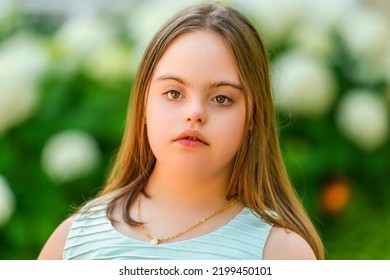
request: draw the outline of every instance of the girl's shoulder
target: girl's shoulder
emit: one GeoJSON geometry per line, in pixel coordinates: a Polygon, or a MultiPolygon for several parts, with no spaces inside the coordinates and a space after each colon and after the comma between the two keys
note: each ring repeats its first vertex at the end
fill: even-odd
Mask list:
{"type": "Polygon", "coordinates": [[[264,250],[263,257],[265,259],[270,259],[274,260],[278,259],[283,260],[293,259],[298,260],[315,260],[316,258],[314,253],[312,249],[306,240],[298,234],[290,230],[274,226],[273,226],[268,237],[264,250]]]}
{"type": "Polygon", "coordinates": [[[76,216],[76,214],[69,217],[62,222],[53,232],[47,241],[39,254],[38,259],[55,260],[61,260],[62,258],[63,252],[70,229],[76,216]]]}
{"type": "Polygon", "coordinates": [[[59,224],[58,226],[53,232],[47,241],[39,254],[38,259],[63,259],[63,252],[71,229],[74,222],[81,217],[90,215],[95,212],[100,211],[106,207],[109,200],[105,197],[99,197],[91,200],[83,206],[82,206],[78,212],[72,215],[59,224]]]}

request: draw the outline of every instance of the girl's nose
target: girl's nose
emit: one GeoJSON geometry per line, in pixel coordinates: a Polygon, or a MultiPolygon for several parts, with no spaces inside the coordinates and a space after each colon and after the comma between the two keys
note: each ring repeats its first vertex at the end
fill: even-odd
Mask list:
{"type": "Polygon", "coordinates": [[[207,121],[207,114],[205,106],[200,100],[193,100],[188,103],[188,104],[186,112],[186,122],[192,125],[198,124],[199,125],[204,125],[207,121]]]}

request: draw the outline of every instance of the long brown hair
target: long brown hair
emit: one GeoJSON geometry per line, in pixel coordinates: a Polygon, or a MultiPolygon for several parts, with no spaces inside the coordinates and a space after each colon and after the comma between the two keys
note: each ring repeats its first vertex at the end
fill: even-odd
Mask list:
{"type": "Polygon", "coordinates": [[[239,76],[243,86],[246,105],[246,130],[242,144],[236,155],[228,192],[228,198],[237,195],[242,203],[257,213],[267,222],[294,231],[300,235],[309,243],[318,259],[324,259],[324,254],[321,239],[305,211],[289,180],[280,151],[277,124],[271,93],[268,60],[264,44],[257,30],[243,14],[235,9],[215,2],[208,2],[194,5],[180,11],[164,24],[153,38],[146,49],[140,64],[131,93],[126,127],[121,145],[106,185],[98,196],[102,197],[110,193],[111,200],[107,208],[108,217],[112,220],[112,210],[119,199],[124,198],[126,202],[123,212],[123,219],[130,224],[138,224],[129,216],[129,209],[139,193],[142,192],[153,170],[156,160],[150,148],[144,123],[146,95],[154,69],[167,48],[179,35],[196,30],[208,30],[217,33],[224,39],[232,54],[238,69],[239,76]]]}

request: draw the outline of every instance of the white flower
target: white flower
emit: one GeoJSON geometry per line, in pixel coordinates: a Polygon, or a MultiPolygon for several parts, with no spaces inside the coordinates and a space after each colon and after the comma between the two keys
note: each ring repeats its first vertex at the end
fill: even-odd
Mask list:
{"type": "Polygon", "coordinates": [[[380,53],[387,48],[387,42],[389,38],[389,25],[388,21],[381,13],[366,9],[361,8],[354,11],[347,16],[341,31],[348,46],[351,50],[355,51],[357,55],[367,55],[378,52],[380,53]]]}
{"type": "MultiPolygon", "coordinates": [[[[5,41],[0,48],[0,66],[1,76],[6,75],[11,78],[25,79],[21,81],[23,82],[26,80],[35,81],[40,75],[46,71],[49,65],[49,54],[43,42],[29,34],[17,33],[5,41]]],[[[20,83],[21,80],[11,81],[10,82],[20,83]]]]}
{"type": "MultiPolygon", "coordinates": [[[[333,54],[335,49],[334,46],[333,30],[337,24],[344,15],[353,5],[351,0],[340,0],[318,1],[310,1],[304,0],[297,5],[297,9],[301,8],[301,13],[297,13],[295,21],[286,27],[287,30],[284,36],[290,45],[292,43],[295,47],[322,57],[327,57],[333,54]]],[[[263,3],[260,0],[259,3],[263,3]]]]}
{"type": "Polygon", "coordinates": [[[344,20],[340,22],[339,32],[349,51],[354,60],[355,58],[356,64],[351,70],[351,75],[363,82],[371,82],[383,78],[384,74],[382,64],[383,66],[383,58],[388,47],[388,42],[390,38],[389,26],[390,26],[389,22],[382,14],[377,11],[360,6],[346,13],[344,20]]]}
{"type": "Polygon", "coordinates": [[[339,106],[337,116],[337,123],[339,128],[344,135],[362,149],[370,151],[380,147],[382,145],[387,141],[389,133],[389,123],[387,107],[384,101],[377,93],[358,89],[347,92],[339,106]]]}
{"type": "Polygon", "coordinates": [[[351,9],[355,8],[359,4],[353,0],[338,0],[316,1],[311,1],[305,0],[304,3],[305,7],[304,10],[303,19],[306,23],[306,24],[329,30],[334,28],[345,16],[351,9]]]}
{"type": "Polygon", "coordinates": [[[114,42],[99,49],[91,55],[89,56],[84,65],[86,69],[92,76],[98,80],[102,80],[108,83],[114,82],[121,79],[124,79],[130,76],[131,72],[131,67],[132,59],[130,51],[123,46],[118,43],[114,42]]]}
{"type": "Polygon", "coordinates": [[[359,6],[358,8],[352,9],[347,13],[345,15],[344,19],[340,24],[339,31],[348,48],[356,58],[361,59],[361,56],[366,56],[368,57],[380,55],[381,56],[387,47],[387,43],[390,35],[389,30],[389,23],[387,19],[383,17],[381,13],[359,6]]]}
{"type": "Polygon", "coordinates": [[[97,144],[93,137],[84,131],[72,130],[66,130],[55,135],[50,138],[45,145],[42,154],[42,164],[45,171],[52,180],[59,183],[70,181],[81,177],[91,172],[96,168],[100,160],[101,155],[97,144]]]}
{"type": "Polygon", "coordinates": [[[36,39],[26,34],[16,34],[1,45],[0,50],[0,134],[4,133],[9,129],[17,125],[32,115],[39,100],[37,89],[37,83],[39,79],[48,69],[50,60],[44,45],[36,39]]]}
{"type": "Polygon", "coordinates": [[[275,101],[275,106],[280,110],[302,116],[320,116],[328,112],[333,102],[337,85],[333,73],[322,61],[315,57],[306,53],[299,51],[293,50],[279,56],[274,62],[271,73],[272,84],[275,101]]]}
{"type": "MultiPolygon", "coordinates": [[[[36,111],[37,105],[39,102],[39,97],[34,85],[26,81],[25,83],[21,82],[18,84],[14,84],[11,86],[6,83],[0,84],[0,135],[6,133],[8,130],[26,120],[36,111]]],[[[0,80],[2,80],[1,76],[0,80]]]]}
{"type": "Polygon", "coordinates": [[[383,72],[385,76],[385,80],[386,78],[389,86],[390,84],[390,37],[388,41],[386,51],[383,57],[381,62],[382,68],[382,74],[383,72]]]}
{"type": "Polygon", "coordinates": [[[4,226],[9,220],[11,217],[15,209],[15,198],[11,190],[7,181],[4,177],[0,175],[0,227],[4,226]]]}
{"type": "Polygon", "coordinates": [[[264,34],[267,44],[276,45],[281,43],[298,19],[302,18],[302,14],[304,13],[306,7],[305,0],[291,0],[285,1],[263,0],[261,1],[234,1],[237,3],[237,7],[246,14],[250,15],[250,17],[254,19],[262,34],[264,34]]]}
{"type": "Polygon", "coordinates": [[[63,24],[54,37],[55,41],[59,49],[63,51],[65,58],[64,62],[68,63],[68,66],[72,67],[77,66],[87,57],[100,48],[112,42],[117,37],[117,33],[113,26],[109,24],[105,18],[90,14],[83,14],[81,15],[75,15],[67,19],[63,24]]]}
{"type": "Polygon", "coordinates": [[[332,55],[334,51],[334,43],[333,39],[330,34],[329,30],[321,26],[317,26],[312,24],[308,24],[308,22],[304,22],[298,24],[289,34],[286,38],[291,45],[292,43],[294,47],[302,50],[302,51],[310,53],[314,55],[326,58],[332,55]]]}

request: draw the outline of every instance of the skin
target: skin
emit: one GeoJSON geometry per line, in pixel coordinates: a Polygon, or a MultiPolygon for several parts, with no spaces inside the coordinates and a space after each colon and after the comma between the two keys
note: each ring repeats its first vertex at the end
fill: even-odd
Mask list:
{"type": "Polygon", "coordinates": [[[174,188],[174,192],[181,196],[186,195],[194,196],[198,193],[214,196],[224,195],[235,155],[240,145],[244,133],[245,115],[245,103],[241,85],[235,65],[227,48],[221,38],[211,32],[194,32],[180,36],[168,49],[159,62],[153,75],[148,95],[146,110],[146,119],[149,142],[156,159],[156,164],[152,177],[152,184],[157,186],[157,182],[165,182],[164,193],[167,187],[174,188]],[[200,133],[205,144],[194,147],[188,147],[175,140],[181,138],[181,133],[200,133]]]}
{"type": "MultiPolygon", "coordinates": [[[[168,48],[157,65],[151,80],[146,102],[146,123],[150,145],[156,158],[156,165],[146,187],[149,198],[142,197],[141,219],[146,223],[148,231],[155,236],[166,236],[178,232],[227,204],[226,193],[234,158],[244,134],[245,114],[245,106],[244,95],[235,63],[227,46],[217,34],[207,31],[195,31],[179,36],[168,48]],[[203,141],[182,140],[187,135],[195,135],[203,141]]],[[[263,255],[263,259],[315,259],[314,254],[307,242],[296,233],[279,228],[273,227],[268,237],[263,255]]],[[[48,240],[41,252],[38,259],[61,259],[67,235],[74,217],[70,217],[59,226],[48,240]]],[[[171,242],[193,238],[209,233],[224,225],[240,212],[244,205],[238,203],[216,216],[212,220],[176,239],[171,242]]],[[[131,227],[124,223],[121,217],[121,204],[114,209],[114,217],[118,222],[113,224],[116,230],[127,236],[140,240],[148,241],[137,227],[131,227]]],[[[132,205],[130,213],[134,218],[136,206],[132,205]]]]}

